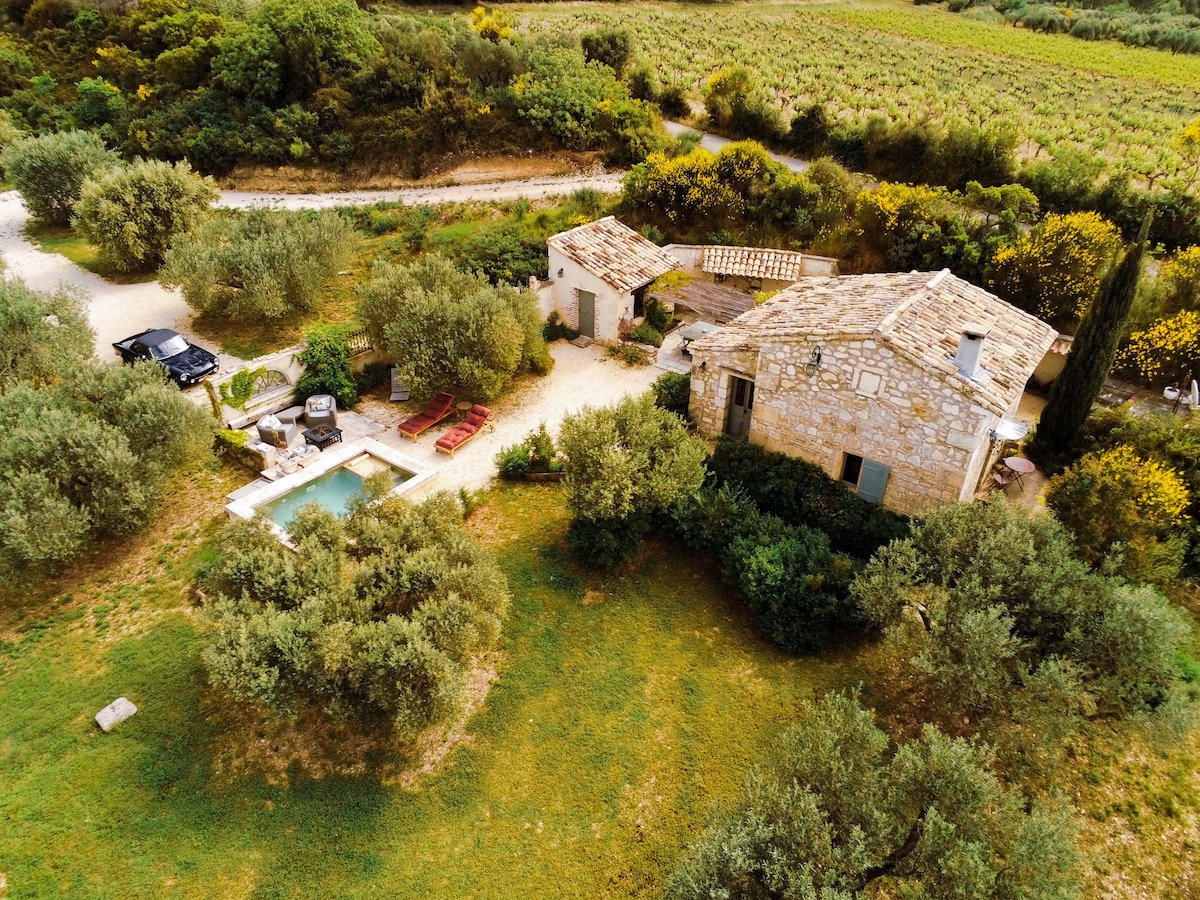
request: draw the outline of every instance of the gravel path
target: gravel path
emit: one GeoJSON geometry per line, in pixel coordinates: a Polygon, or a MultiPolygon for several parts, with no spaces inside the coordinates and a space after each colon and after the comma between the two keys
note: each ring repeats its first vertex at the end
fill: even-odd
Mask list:
{"type": "Polygon", "coordinates": [[[185,333],[191,320],[191,311],[177,290],[166,290],[155,281],[129,285],[111,283],[77,266],[64,256],[43,252],[24,237],[23,232],[28,216],[18,191],[0,192],[0,248],[6,267],[6,274],[21,278],[34,290],[52,290],[61,284],[76,287],[87,299],[89,320],[96,335],[96,355],[103,360],[116,360],[111,344],[148,327],[169,327],[185,333]]]}
{"type": "Polygon", "coordinates": [[[420,411],[417,404],[367,400],[355,409],[366,417],[387,426],[386,432],[378,437],[438,472],[437,489],[456,491],[460,488],[476,489],[487,486],[496,475],[495,457],[502,448],[521,442],[543,422],[555,436],[564,417],[588,405],[596,407],[611,406],[626,397],[642,394],[664,370],[653,366],[629,367],[608,357],[604,348],[596,343],[582,349],[560,340],[549,346],[556,365],[548,376],[527,379],[517,388],[496,401],[490,421],[494,427],[475,437],[450,457],[435,450],[435,441],[449,429],[452,420],[425,433],[416,444],[398,434],[395,425],[420,411]]]}
{"type": "Polygon", "coordinates": [[[352,205],[366,205],[384,201],[401,201],[407,205],[422,204],[434,205],[454,202],[514,200],[520,198],[535,199],[572,193],[583,188],[590,188],[609,193],[619,192],[624,173],[604,173],[596,175],[577,175],[558,177],[543,177],[514,181],[375,191],[358,191],[310,194],[271,194],[252,192],[222,191],[218,206],[243,209],[258,206],[268,206],[289,209],[316,209],[352,205]]]}

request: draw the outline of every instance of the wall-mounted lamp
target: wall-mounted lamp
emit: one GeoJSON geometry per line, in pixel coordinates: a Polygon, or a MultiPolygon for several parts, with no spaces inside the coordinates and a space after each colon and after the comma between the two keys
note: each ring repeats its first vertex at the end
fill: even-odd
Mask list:
{"type": "Polygon", "coordinates": [[[807,376],[812,377],[818,372],[822,359],[822,352],[819,347],[813,349],[810,355],[810,361],[804,365],[804,371],[807,376]]]}
{"type": "Polygon", "coordinates": [[[699,368],[702,371],[706,369],[707,364],[707,360],[705,360],[700,363],[699,368]]]}
{"type": "Polygon", "coordinates": [[[1004,416],[995,427],[988,432],[992,441],[1016,441],[1022,439],[1029,432],[1029,426],[1018,420],[1004,416]]]}
{"type": "Polygon", "coordinates": [[[560,268],[557,272],[557,278],[562,279],[564,275],[564,268],[560,268]]]}

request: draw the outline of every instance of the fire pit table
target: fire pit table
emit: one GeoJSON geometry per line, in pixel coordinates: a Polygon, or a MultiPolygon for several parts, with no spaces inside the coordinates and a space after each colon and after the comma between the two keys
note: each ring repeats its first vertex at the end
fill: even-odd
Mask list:
{"type": "Polygon", "coordinates": [[[342,430],[335,426],[321,424],[307,430],[303,431],[302,435],[306,443],[322,450],[331,445],[342,441],[342,430]]]}

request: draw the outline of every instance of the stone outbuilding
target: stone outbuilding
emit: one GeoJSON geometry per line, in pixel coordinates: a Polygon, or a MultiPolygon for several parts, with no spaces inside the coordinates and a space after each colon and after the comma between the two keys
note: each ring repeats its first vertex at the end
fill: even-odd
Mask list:
{"type": "Polygon", "coordinates": [[[742,435],[767,449],[810,460],[869,500],[904,513],[919,513],[933,506],[972,498],[1001,445],[993,433],[1002,420],[1015,414],[1024,386],[1058,335],[1049,325],[946,271],[807,278],[690,345],[693,356],[690,414],[703,436],[742,435]]]}
{"type": "Polygon", "coordinates": [[[548,238],[551,308],[559,313],[565,323],[587,337],[611,341],[618,340],[621,320],[631,321],[644,315],[645,290],[656,278],[679,267],[679,260],[614,217],[609,216],[548,238]]]}
{"type": "Polygon", "coordinates": [[[680,260],[684,272],[695,275],[703,281],[750,294],[760,291],[775,292],[809,276],[834,276],[838,274],[838,263],[836,259],[795,251],[767,248],[719,245],[692,245],[670,244],[664,248],[680,260]]]}

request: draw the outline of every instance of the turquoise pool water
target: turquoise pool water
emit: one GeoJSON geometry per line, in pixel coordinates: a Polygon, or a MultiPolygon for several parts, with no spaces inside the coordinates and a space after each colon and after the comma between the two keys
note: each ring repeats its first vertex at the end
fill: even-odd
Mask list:
{"type": "MultiPolygon", "coordinates": [[[[364,482],[363,477],[345,465],[328,472],[261,507],[268,512],[276,524],[286,528],[301,506],[315,502],[340,516],[348,513],[348,501],[352,495],[362,490],[364,482]]],[[[393,487],[412,476],[408,473],[389,467],[393,477],[393,487]]]]}

